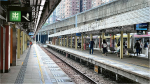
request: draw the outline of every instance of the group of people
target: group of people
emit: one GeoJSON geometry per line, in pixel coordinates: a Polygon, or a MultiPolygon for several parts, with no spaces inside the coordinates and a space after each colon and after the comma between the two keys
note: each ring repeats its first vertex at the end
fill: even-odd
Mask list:
{"type": "Polygon", "coordinates": [[[31,47],[32,46],[32,42],[30,41],[27,42],[28,47],[31,47]]]}
{"type": "MultiPolygon", "coordinates": [[[[102,46],[103,50],[103,55],[104,53],[107,57],[107,51],[108,53],[107,48],[107,44],[106,40],[103,40],[102,46]]],[[[92,54],[93,54],[93,45],[95,44],[92,38],[92,41],[89,42],[89,49],[90,47],[89,53],[92,54]],[[92,52],[91,53],[91,51],[92,51],[92,52]]]]}
{"type": "Polygon", "coordinates": [[[144,47],[145,51],[145,55],[148,56],[148,50],[150,47],[149,40],[147,40],[147,42],[143,44],[142,45],[141,38],[140,40],[136,40],[136,42],[134,46],[135,50],[136,48],[137,57],[139,53],[139,56],[141,52],[142,54],[142,50],[144,47]]]}
{"type": "MultiPolygon", "coordinates": [[[[149,40],[147,40],[147,42],[143,44],[142,45],[141,39],[139,40],[137,40],[134,46],[135,50],[136,48],[137,57],[139,53],[139,56],[142,52],[143,47],[145,50],[145,55],[148,56],[148,50],[150,47],[149,40]]],[[[107,48],[108,46],[106,41],[104,38],[102,45],[103,51],[103,55],[104,53],[107,57],[107,52],[108,52],[107,48]]],[[[92,41],[89,42],[89,46],[90,50],[89,53],[92,54],[93,54],[93,45],[95,44],[92,38],[92,41]]],[[[127,49],[127,41],[126,41],[123,43],[125,49],[126,47],[127,49]]],[[[120,42],[118,42],[117,46],[119,47],[120,46],[120,42]]],[[[120,48],[119,50],[116,52],[120,52],[120,48]]],[[[117,56],[119,55],[118,53],[117,56]]]]}

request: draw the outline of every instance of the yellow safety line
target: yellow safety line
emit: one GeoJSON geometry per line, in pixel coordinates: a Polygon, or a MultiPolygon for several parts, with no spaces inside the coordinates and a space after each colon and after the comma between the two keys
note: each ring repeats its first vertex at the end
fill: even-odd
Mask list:
{"type": "MultiPolygon", "coordinates": [[[[44,79],[43,74],[40,63],[39,61],[37,51],[36,53],[38,62],[41,74],[41,77],[43,84],[45,84],[45,83],[44,79]]],[[[36,52],[36,49],[35,50],[36,52]]]]}

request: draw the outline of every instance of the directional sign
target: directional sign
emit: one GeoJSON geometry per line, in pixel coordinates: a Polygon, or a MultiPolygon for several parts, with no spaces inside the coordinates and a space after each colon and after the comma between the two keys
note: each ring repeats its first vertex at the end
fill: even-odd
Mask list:
{"type": "Polygon", "coordinates": [[[32,22],[32,8],[30,7],[9,7],[7,11],[8,11],[7,16],[7,22],[32,22]]]}

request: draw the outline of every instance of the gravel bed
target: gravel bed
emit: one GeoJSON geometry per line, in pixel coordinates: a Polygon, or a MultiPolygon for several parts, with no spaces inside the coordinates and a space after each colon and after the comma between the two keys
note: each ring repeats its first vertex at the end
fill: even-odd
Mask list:
{"type": "Polygon", "coordinates": [[[50,56],[51,59],[65,72],[73,81],[74,82],[77,84],[93,84],[89,79],[93,80],[94,81],[98,84],[116,84],[116,82],[110,80],[106,78],[105,78],[100,74],[95,73],[94,70],[92,70],[85,66],[80,64],[81,63],[78,63],[72,60],[67,58],[68,57],[63,56],[60,54],[50,49],[46,48],[42,48],[45,53],[49,56],[50,56]],[[83,74],[88,77],[89,78],[85,78],[83,75],[83,74]],[[81,74],[75,70],[81,71],[79,72],[83,73],[81,74]],[[49,53],[52,52],[53,52],[53,54],[49,53]],[[49,50],[50,52],[48,52],[49,50]],[[56,55],[53,55],[54,54],[56,55]],[[56,57],[57,56],[59,57],[56,57]],[[61,59],[63,60],[60,60],[61,59]],[[68,64],[70,65],[67,65],[68,64]],[[71,66],[73,67],[70,67],[71,66]],[[74,68],[76,69],[73,69],[74,68]]]}

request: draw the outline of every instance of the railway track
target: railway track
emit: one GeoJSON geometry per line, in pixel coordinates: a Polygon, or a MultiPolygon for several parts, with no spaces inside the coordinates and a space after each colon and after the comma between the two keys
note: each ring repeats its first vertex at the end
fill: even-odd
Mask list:
{"type": "Polygon", "coordinates": [[[43,48],[42,46],[43,51],[47,52],[45,53],[47,54],[51,57],[60,68],[62,68],[63,71],[67,74],[68,74],[69,77],[72,78],[73,81],[77,84],[115,84],[113,83],[117,84],[115,82],[108,79],[102,78],[104,77],[96,73],[92,70],[85,66],[80,64],[75,61],[74,61],[71,59],[69,59],[63,55],[53,50],[48,48],[43,48]]]}

